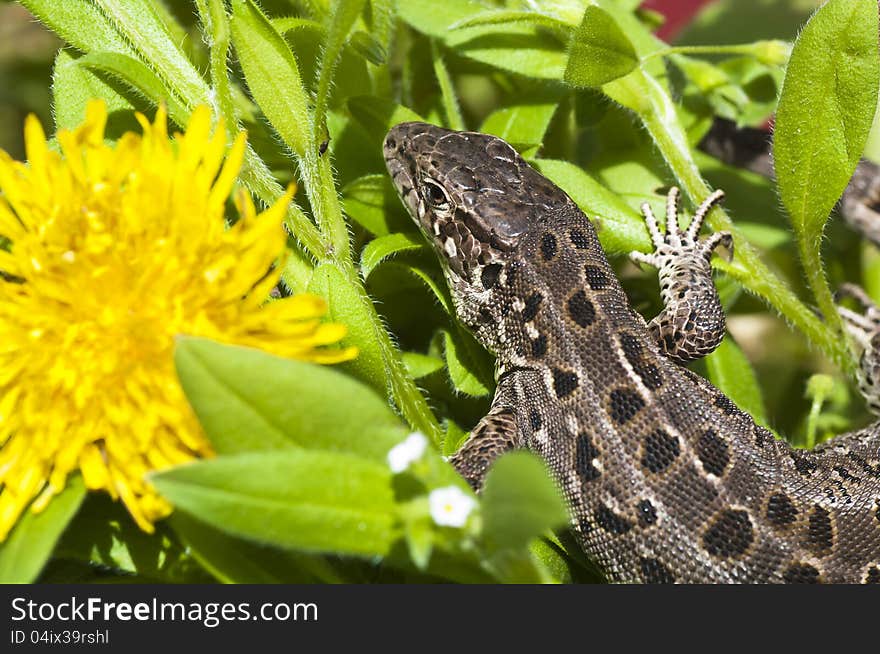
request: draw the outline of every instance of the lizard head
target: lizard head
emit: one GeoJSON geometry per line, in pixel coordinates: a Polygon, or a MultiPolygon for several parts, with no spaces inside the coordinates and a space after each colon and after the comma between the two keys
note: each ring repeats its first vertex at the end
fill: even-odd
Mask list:
{"type": "Polygon", "coordinates": [[[523,234],[537,224],[544,222],[551,211],[569,201],[564,193],[529,166],[511,146],[500,138],[475,132],[458,132],[419,122],[397,124],[388,133],[384,142],[384,157],[394,185],[411,216],[437,251],[455,300],[460,305],[463,299],[487,298],[487,291],[496,281],[501,270],[511,259],[523,234]]]}

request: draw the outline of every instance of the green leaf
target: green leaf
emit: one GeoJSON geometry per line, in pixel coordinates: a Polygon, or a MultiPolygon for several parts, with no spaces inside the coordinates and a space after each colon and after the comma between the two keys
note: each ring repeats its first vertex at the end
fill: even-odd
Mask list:
{"type": "Polygon", "coordinates": [[[450,316],[454,315],[454,309],[451,298],[448,293],[445,286],[439,283],[426,271],[418,267],[392,261],[389,261],[382,264],[384,269],[393,270],[414,277],[430,290],[433,296],[450,316]]]}
{"type": "Polygon", "coordinates": [[[189,111],[170,91],[159,77],[153,71],[138,60],[127,55],[111,52],[92,52],[81,57],[77,60],[78,64],[92,70],[104,72],[109,74],[137,92],[155,106],[165,101],[172,120],[179,125],[185,125],[189,115],[189,111]]]}
{"type": "Polygon", "coordinates": [[[790,231],[786,229],[763,224],[744,221],[738,221],[737,226],[741,233],[751,242],[763,250],[768,251],[786,244],[792,240],[792,236],[790,231]]]}
{"type": "Polygon", "coordinates": [[[91,99],[104,99],[109,115],[119,112],[129,112],[133,110],[132,104],[115,89],[86,68],[81,67],[78,63],[78,57],[67,50],[60,49],[55,59],[52,80],[53,102],[53,112],[57,129],[73,129],[82,123],[85,118],[87,104],[91,99]]]}
{"type": "Polygon", "coordinates": [[[460,29],[470,27],[489,25],[503,25],[511,23],[520,23],[547,28],[564,37],[568,37],[576,26],[565,21],[550,15],[533,11],[527,11],[505,10],[497,10],[487,11],[455,23],[451,27],[451,29],[460,29]]]}
{"type": "Polygon", "coordinates": [[[398,232],[379,237],[371,241],[365,247],[361,256],[361,272],[366,279],[376,267],[384,261],[400,253],[421,250],[424,246],[424,240],[420,234],[415,232],[409,233],[402,233],[398,232]]]}
{"type": "Polygon", "coordinates": [[[447,0],[443,6],[443,11],[438,11],[436,3],[429,0],[411,0],[406,2],[398,3],[397,9],[399,18],[417,30],[427,35],[442,39],[446,37],[447,33],[453,26],[475,17],[484,10],[485,6],[473,0],[447,0]]]}
{"type": "Polygon", "coordinates": [[[369,33],[362,31],[357,31],[350,36],[348,42],[352,49],[369,62],[375,65],[381,65],[386,62],[387,52],[380,42],[369,33]]]}
{"type": "Polygon", "coordinates": [[[446,432],[442,449],[442,454],[447,457],[452,455],[460,449],[468,437],[470,432],[463,429],[456,423],[449,418],[446,422],[446,432]]]}
{"type": "Polygon", "coordinates": [[[401,122],[414,121],[423,121],[421,117],[407,107],[397,104],[390,100],[373,96],[357,96],[350,98],[347,102],[349,110],[354,118],[372,135],[383,139],[390,128],[401,122]]]}
{"type": "MultiPolygon", "coordinates": [[[[178,45],[177,41],[160,14],[157,5],[149,0],[92,0],[107,16],[112,17],[113,26],[135,52],[163,81],[166,86],[187,106],[192,107],[197,104],[209,102],[210,94],[208,85],[178,45]]],[[[102,44],[97,46],[94,51],[107,50],[102,44]]]]}
{"type": "Polygon", "coordinates": [[[70,45],[83,52],[99,51],[131,54],[135,52],[114,27],[110,19],[90,0],[66,0],[62,3],[55,0],[20,0],[22,4],[35,16],[70,45]]]}
{"type": "Polygon", "coordinates": [[[179,337],[175,351],[175,362],[182,385],[216,451],[222,454],[301,447],[354,453],[376,460],[383,460],[388,451],[405,433],[401,423],[383,399],[362,384],[331,368],[277,357],[252,349],[221,344],[200,338],[179,337]],[[345,410],[340,410],[338,397],[345,397],[345,410]]]}
{"type": "Polygon", "coordinates": [[[414,520],[407,520],[404,526],[404,533],[408,551],[411,560],[419,570],[425,570],[430,561],[434,543],[434,528],[430,520],[426,516],[425,518],[414,520]]]}
{"type": "Polygon", "coordinates": [[[436,357],[415,352],[402,352],[403,361],[410,375],[415,379],[419,379],[427,376],[443,368],[444,364],[443,360],[436,357]]]}
{"type": "Polygon", "coordinates": [[[831,0],[814,14],[799,35],[791,54],[777,111],[774,141],[774,156],[779,192],[800,238],[808,240],[810,248],[818,248],[818,242],[830,212],[849,180],[862,153],[876,107],[880,66],[878,62],[878,9],[875,0],[831,0]]]}
{"type": "Polygon", "coordinates": [[[596,6],[587,6],[582,20],[573,37],[563,78],[569,84],[576,87],[597,87],[626,75],[638,66],[639,60],[634,47],[626,35],[608,13],[596,6]]]}
{"type": "Polygon", "coordinates": [[[286,42],[252,0],[234,0],[231,27],[232,40],[250,92],[266,117],[287,145],[300,157],[313,150],[309,121],[308,98],[304,89],[295,57],[286,42]]]}
{"type": "Polygon", "coordinates": [[[538,101],[520,104],[496,110],[487,117],[480,128],[481,132],[492,134],[501,138],[522,151],[523,148],[538,146],[543,142],[544,135],[559,104],[558,98],[542,102],[538,101]]]}
{"type": "Polygon", "coordinates": [[[211,579],[192,558],[163,521],[156,524],[154,532],[149,534],[138,527],[123,503],[113,499],[105,492],[90,492],[86,496],[80,508],[55,547],[52,560],[79,561],[97,570],[109,571],[121,575],[136,575],[143,580],[155,583],[206,583],[211,579]]]}
{"type": "Polygon", "coordinates": [[[270,19],[270,23],[279,33],[284,34],[287,32],[299,29],[304,29],[312,31],[318,34],[323,38],[326,31],[322,24],[313,20],[297,17],[283,17],[279,18],[274,18],[270,19]]]}
{"type": "Polygon", "coordinates": [[[411,227],[412,221],[406,213],[401,204],[387,174],[372,174],[360,177],[352,181],[342,189],[342,200],[345,213],[365,229],[376,236],[383,236],[411,227]]]}
{"type": "Polygon", "coordinates": [[[485,5],[469,0],[448,0],[444,2],[442,11],[437,11],[437,4],[431,0],[408,0],[398,4],[399,17],[420,32],[443,40],[446,45],[458,54],[498,68],[538,79],[560,79],[565,69],[567,57],[562,45],[556,38],[539,30],[535,26],[521,23],[492,24],[452,30],[454,25],[473,18],[485,10],[485,5]]]}
{"type": "Polygon", "coordinates": [[[369,20],[367,21],[369,25],[371,34],[383,50],[387,53],[391,44],[391,39],[396,26],[396,4],[395,0],[370,0],[369,20]]]}
{"type": "Polygon", "coordinates": [[[216,458],[174,468],[151,476],[151,480],[162,495],[177,508],[220,530],[255,541],[306,551],[372,556],[386,554],[395,536],[393,527],[395,511],[391,487],[391,474],[387,465],[344,454],[304,450],[284,450],[269,452],[253,452],[216,458]]]}
{"type": "Polygon", "coordinates": [[[363,301],[363,296],[335,265],[327,263],[319,265],[315,270],[308,289],[326,299],[328,303],[327,319],[347,325],[348,333],[342,342],[343,346],[353,345],[358,348],[358,356],[352,361],[341,364],[340,368],[349,372],[381,393],[388,392],[389,380],[382,349],[377,336],[377,329],[382,328],[373,319],[363,301]]]}
{"type": "Polygon", "coordinates": [[[184,512],[178,511],[171,516],[170,522],[174,530],[186,543],[197,561],[217,579],[224,583],[295,583],[336,582],[341,581],[328,563],[319,557],[275,548],[235,537],[205,524],[184,512]]]}
{"type": "Polygon", "coordinates": [[[372,386],[382,394],[388,393],[396,402],[404,417],[413,428],[421,431],[435,442],[439,442],[440,428],[423,397],[407,373],[400,356],[400,352],[392,344],[372,303],[362,285],[352,280],[354,276],[353,267],[351,279],[333,264],[322,264],[315,270],[310,283],[310,291],[320,295],[329,302],[328,319],[347,325],[349,332],[343,343],[358,346],[359,353],[356,359],[339,366],[372,386]]]}
{"type": "Polygon", "coordinates": [[[569,162],[560,160],[539,159],[534,162],[539,171],[569,194],[575,202],[597,226],[597,232],[603,248],[610,254],[627,253],[633,250],[649,251],[650,241],[646,227],[640,215],[615,194],[609,191],[579,167],[569,162]]]}
{"type": "Polygon", "coordinates": [[[758,381],[750,363],[734,340],[728,335],[716,350],[705,358],[709,380],[730,398],[741,409],[747,412],[761,425],[768,426],[766,411],[758,381]]]}
{"type": "Polygon", "coordinates": [[[35,580],[50,557],[57,542],[77,512],[86,494],[86,490],[81,478],[77,476],[69,479],[65,488],[49,502],[48,506],[41,512],[36,514],[29,510],[25,511],[5,541],[0,546],[0,583],[30,583],[35,580]]]}
{"type": "Polygon", "coordinates": [[[456,330],[451,332],[444,332],[444,352],[450,378],[456,390],[467,395],[478,397],[482,397],[489,394],[494,387],[494,368],[491,357],[481,345],[468,333],[461,330],[456,330]]]}
{"type": "Polygon", "coordinates": [[[488,472],[482,496],[482,510],[484,521],[484,532],[486,539],[501,548],[522,549],[534,538],[540,536],[550,529],[561,526],[568,520],[568,514],[557,487],[550,477],[542,461],[533,454],[525,452],[513,452],[500,457],[488,472]]]}
{"type": "Polygon", "coordinates": [[[557,543],[553,543],[543,538],[532,540],[529,548],[532,555],[538,560],[557,583],[573,583],[572,573],[569,566],[569,562],[566,558],[561,547],[557,543]]]}

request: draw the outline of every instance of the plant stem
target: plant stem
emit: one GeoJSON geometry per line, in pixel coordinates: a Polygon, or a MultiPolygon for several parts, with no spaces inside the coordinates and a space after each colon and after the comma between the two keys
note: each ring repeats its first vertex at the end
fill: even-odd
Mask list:
{"type": "Polygon", "coordinates": [[[402,415],[412,428],[422,432],[435,443],[441,443],[444,432],[417,386],[405,366],[399,350],[393,342],[365,288],[357,269],[351,260],[337,263],[337,268],[346,276],[357,293],[362,307],[369,316],[374,336],[380,352],[385,369],[385,375],[389,394],[402,415]]]}
{"type": "MultiPolygon", "coordinates": [[[[717,266],[777,310],[848,373],[854,373],[855,365],[846,343],[833,328],[818,318],[793,292],[790,287],[764,264],[757,251],[734,226],[731,218],[717,205],[709,214],[706,222],[715,231],[731,231],[737,248],[734,262],[727,264],[715,260],[717,266]]],[[[606,86],[606,90],[613,98],[637,112],[681,187],[695,205],[707,197],[710,191],[692,157],[686,137],[678,121],[672,101],[659,83],[641,68],[606,86]]]]}
{"type": "Polygon", "coordinates": [[[747,44],[725,45],[711,46],[675,46],[666,48],[649,54],[643,57],[643,61],[660,56],[665,56],[673,54],[698,54],[721,55],[728,54],[755,55],[755,43],[747,44]]]}

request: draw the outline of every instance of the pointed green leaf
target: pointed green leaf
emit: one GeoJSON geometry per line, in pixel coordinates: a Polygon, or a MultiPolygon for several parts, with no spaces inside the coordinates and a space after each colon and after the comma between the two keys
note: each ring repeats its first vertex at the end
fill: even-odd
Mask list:
{"type": "Polygon", "coordinates": [[[385,61],[388,54],[380,42],[369,33],[362,31],[357,31],[350,36],[348,42],[354,51],[371,63],[375,65],[382,65],[385,61]]]}
{"type": "Polygon", "coordinates": [[[188,109],[180,103],[163,82],[153,71],[138,60],[127,55],[111,52],[92,52],[81,57],[77,60],[78,64],[90,70],[100,71],[109,74],[131,88],[154,105],[164,102],[168,106],[169,115],[173,121],[179,125],[185,125],[189,115],[188,109]]]}
{"type": "Polygon", "coordinates": [[[436,41],[432,40],[431,46],[434,71],[441,93],[441,98],[447,125],[450,129],[459,130],[465,130],[464,120],[462,116],[453,82],[436,41]]]}
{"type": "Polygon", "coordinates": [[[175,362],[182,385],[216,451],[221,454],[298,447],[348,452],[382,461],[388,451],[405,433],[401,423],[384,401],[366,386],[329,367],[276,357],[253,349],[221,344],[201,338],[179,337],[175,351],[175,362]],[[344,411],[340,408],[338,397],[345,397],[344,411]]]}
{"type": "Polygon", "coordinates": [[[349,110],[354,118],[373,136],[383,139],[390,128],[401,122],[423,120],[420,116],[408,108],[386,99],[373,96],[357,96],[349,99],[347,103],[349,110]]]}
{"type": "Polygon", "coordinates": [[[410,225],[409,219],[401,215],[404,211],[397,198],[387,174],[369,174],[353,180],[342,189],[342,200],[345,213],[362,227],[377,236],[387,235],[395,223],[410,225]]]}
{"type": "Polygon", "coordinates": [[[587,6],[581,22],[574,34],[570,47],[568,60],[563,79],[574,87],[597,87],[623,76],[635,69],[639,62],[635,49],[629,39],[609,14],[597,6],[587,6]]]}
{"type": "Polygon", "coordinates": [[[371,556],[386,554],[396,535],[393,526],[395,511],[391,486],[391,474],[386,464],[337,453],[295,449],[269,452],[256,452],[220,457],[174,468],[151,476],[153,484],[175,507],[220,530],[255,541],[305,551],[371,556]]]}
{"type": "Polygon", "coordinates": [[[512,23],[519,23],[547,28],[562,36],[568,36],[574,29],[575,25],[566,22],[554,16],[534,11],[521,11],[501,9],[483,12],[452,24],[451,29],[460,29],[471,27],[489,25],[502,25],[512,23]]]}
{"type": "Polygon", "coordinates": [[[297,17],[283,17],[270,19],[270,23],[279,33],[284,34],[289,31],[300,29],[305,29],[315,32],[323,37],[326,30],[322,24],[313,20],[297,17]]]}
{"type": "Polygon", "coordinates": [[[476,397],[481,397],[489,394],[494,387],[494,367],[491,357],[485,350],[470,334],[460,330],[452,332],[444,332],[444,351],[449,375],[455,389],[464,394],[476,397]]]}
{"type": "Polygon", "coordinates": [[[878,8],[876,0],[830,0],[814,14],[799,35],[791,54],[777,111],[774,141],[774,156],[779,192],[800,238],[808,240],[810,248],[818,248],[818,241],[831,210],[847,184],[861,156],[876,108],[880,66],[878,62],[878,8]]]}
{"type": "Polygon", "coordinates": [[[60,49],[56,56],[52,76],[53,107],[56,129],[73,129],[82,123],[86,115],[86,106],[91,99],[104,99],[109,116],[117,112],[129,112],[133,110],[132,104],[115,89],[88,69],[80,66],[78,60],[82,56],[77,56],[65,49],[60,49]]]}
{"type": "Polygon", "coordinates": [[[415,232],[409,233],[398,233],[379,237],[371,241],[364,249],[361,256],[361,272],[366,279],[376,267],[384,261],[400,253],[421,250],[424,246],[424,240],[420,234],[415,232]]]}
{"type": "Polygon", "coordinates": [[[402,352],[403,361],[410,375],[415,379],[420,379],[429,375],[443,368],[445,363],[440,359],[436,357],[415,352],[402,352]]]}
{"type": "Polygon", "coordinates": [[[395,0],[370,0],[369,22],[370,32],[384,52],[388,52],[392,36],[396,25],[396,4],[395,0]]]}
{"type": "Polygon", "coordinates": [[[321,54],[320,73],[315,97],[314,112],[314,123],[317,129],[322,129],[326,114],[327,102],[337,63],[352,26],[364,7],[365,0],[335,0],[332,7],[327,34],[321,54]]]}
{"type": "Polygon", "coordinates": [[[86,490],[81,478],[77,476],[69,479],[65,488],[49,502],[48,506],[40,513],[36,514],[29,510],[25,511],[5,541],[0,546],[0,583],[30,583],[34,581],[50,557],[57,542],[78,510],[86,494],[86,490]]]}
{"type": "MultiPolygon", "coordinates": [[[[209,87],[196,68],[179,46],[179,42],[169,29],[163,17],[168,15],[159,9],[156,3],[149,0],[92,0],[107,16],[112,17],[113,26],[140,58],[162,78],[165,85],[186,105],[190,107],[209,101],[209,87]]],[[[101,44],[94,51],[107,50],[101,44]]]]}
{"type": "Polygon", "coordinates": [[[252,0],[234,0],[231,27],[232,40],[248,86],[253,97],[266,117],[287,145],[300,157],[313,150],[310,146],[312,139],[309,123],[308,98],[304,89],[295,57],[287,43],[252,0]]]}
{"type": "Polygon", "coordinates": [[[449,315],[454,315],[454,309],[451,298],[444,284],[439,283],[426,271],[418,267],[392,261],[386,261],[382,266],[391,269],[395,269],[404,274],[412,276],[422,283],[431,293],[449,315]]]}

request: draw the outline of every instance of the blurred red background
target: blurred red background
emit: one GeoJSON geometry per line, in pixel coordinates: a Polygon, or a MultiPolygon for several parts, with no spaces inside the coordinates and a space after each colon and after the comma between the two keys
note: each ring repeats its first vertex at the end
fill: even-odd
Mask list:
{"type": "Polygon", "coordinates": [[[687,24],[693,15],[703,6],[714,0],[648,0],[642,4],[643,8],[656,11],[666,16],[666,21],[657,32],[658,37],[671,42],[675,37],[687,24]]]}

